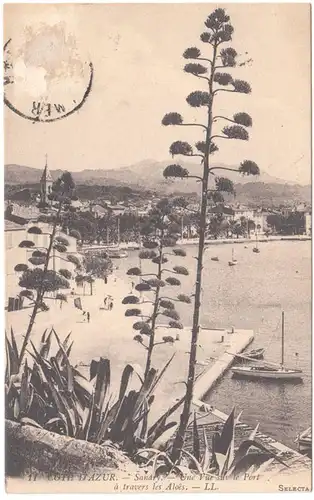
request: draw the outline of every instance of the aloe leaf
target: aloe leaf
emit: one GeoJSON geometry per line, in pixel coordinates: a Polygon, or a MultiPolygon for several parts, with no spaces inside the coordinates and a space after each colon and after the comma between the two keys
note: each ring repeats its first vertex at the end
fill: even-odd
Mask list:
{"type": "Polygon", "coordinates": [[[18,419],[20,412],[20,407],[18,398],[16,397],[14,402],[13,411],[13,415],[16,420],[18,419]]]}
{"type": "Polygon", "coordinates": [[[273,458],[271,454],[267,453],[256,452],[250,453],[241,458],[233,469],[230,477],[234,479],[241,478],[245,474],[247,474],[249,470],[253,467],[258,468],[266,462],[273,458]]]}
{"type": "Polygon", "coordinates": [[[99,410],[102,411],[103,404],[106,397],[107,392],[110,387],[110,362],[108,359],[100,358],[97,372],[95,388],[95,405],[98,406],[99,410]]]}
{"type": "Polygon", "coordinates": [[[154,433],[154,434],[149,437],[146,441],[146,442],[148,446],[152,446],[162,435],[172,428],[175,428],[173,427],[177,426],[177,422],[173,421],[171,421],[158,428],[157,429],[154,433]]]}
{"type": "Polygon", "coordinates": [[[223,455],[226,455],[230,447],[231,443],[234,438],[234,418],[235,408],[233,408],[233,409],[225,422],[221,433],[219,439],[217,439],[216,448],[216,452],[217,452],[223,455]]]}
{"type": "Polygon", "coordinates": [[[235,456],[233,462],[231,466],[233,471],[237,465],[248,453],[251,447],[254,447],[266,454],[267,454],[271,455],[269,456],[275,459],[283,465],[287,467],[289,466],[279,457],[279,456],[275,454],[266,447],[260,443],[254,440],[244,440],[246,441],[242,441],[235,454],[235,456]]]}
{"type": "Polygon", "coordinates": [[[199,474],[203,474],[202,468],[200,463],[199,462],[191,453],[184,449],[182,449],[182,454],[185,455],[190,458],[191,462],[192,462],[196,469],[199,474]]]}
{"type": "Polygon", "coordinates": [[[203,428],[204,446],[204,454],[201,462],[201,466],[204,472],[206,472],[210,465],[211,459],[210,455],[210,451],[207,437],[206,433],[205,428],[203,428]]]}
{"type": "Polygon", "coordinates": [[[29,386],[29,378],[27,360],[25,360],[24,368],[22,374],[21,378],[20,397],[20,410],[22,414],[26,414],[25,413],[27,409],[29,392],[28,390],[29,386]]]}
{"type": "MultiPolygon", "coordinates": [[[[60,340],[55,331],[54,329],[53,331],[56,337],[58,345],[59,345],[59,350],[55,358],[57,363],[59,362],[61,364],[61,360],[59,360],[58,355],[61,350],[62,356],[63,354],[62,360],[65,364],[67,369],[67,389],[71,394],[73,391],[74,382],[73,375],[72,367],[71,365],[68,357],[63,345],[61,344],[60,340]]],[[[67,340],[70,334],[69,334],[66,340],[67,340]]]]}
{"type": "Polygon", "coordinates": [[[194,411],[193,428],[192,434],[193,444],[193,454],[197,461],[200,462],[200,442],[197,424],[196,418],[196,414],[194,411]]]}
{"type": "Polygon", "coordinates": [[[63,419],[59,417],[55,417],[50,419],[46,422],[45,421],[44,427],[46,428],[53,425],[54,424],[58,422],[63,423],[63,419]]]}
{"type": "Polygon", "coordinates": [[[250,434],[248,439],[251,440],[255,440],[256,435],[258,431],[259,425],[259,424],[258,422],[255,428],[251,433],[252,434],[250,434]]]}
{"type": "Polygon", "coordinates": [[[157,385],[158,384],[160,380],[163,376],[168,367],[172,361],[175,355],[175,353],[173,353],[173,354],[163,368],[157,375],[155,382],[152,387],[152,390],[154,390],[157,385]]]}
{"type": "Polygon", "coordinates": [[[32,419],[27,417],[23,417],[22,419],[21,417],[20,423],[26,425],[30,425],[34,427],[41,428],[41,429],[43,428],[39,423],[32,419]]]}
{"type": "Polygon", "coordinates": [[[111,422],[111,421],[109,417],[109,407],[110,401],[108,400],[106,404],[106,406],[103,412],[102,412],[100,421],[99,428],[96,439],[96,443],[100,444],[102,441],[106,439],[106,433],[108,429],[111,422]]]}
{"type": "Polygon", "coordinates": [[[157,371],[153,368],[151,368],[148,373],[141,387],[135,404],[134,411],[134,417],[135,417],[138,411],[139,411],[143,404],[144,399],[148,400],[147,399],[155,382],[157,375],[157,371]]]}
{"type": "Polygon", "coordinates": [[[11,328],[11,342],[12,348],[14,352],[15,357],[18,361],[19,359],[19,353],[13,330],[12,326],[11,328]]]}
{"type": "MultiPolygon", "coordinates": [[[[159,432],[159,429],[163,427],[168,417],[173,413],[181,406],[184,401],[185,398],[183,397],[165,412],[150,428],[148,432],[149,437],[154,435],[154,434],[159,432]]],[[[156,440],[154,437],[152,443],[156,440]]]]}
{"type": "Polygon", "coordinates": [[[94,394],[93,392],[92,398],[89,409],[88,410],[87,419],[85,424],[83,428],[84,435],[84,439],[87,440],[88,440],[90,431],[91,423],[93,417],[95,405],[95,402],[94,404],[95,398],[94,394]]]}
{"type": "Polygon", "coordinates": [[[19,371],[19,360],[17,356],[15,351],[10,343],[9,339],[6,337],[5,339],[8,352],[8,356],[10,363],[10,373],[9,371],[10,376],[13,374],[17,374],[19,371]]]}

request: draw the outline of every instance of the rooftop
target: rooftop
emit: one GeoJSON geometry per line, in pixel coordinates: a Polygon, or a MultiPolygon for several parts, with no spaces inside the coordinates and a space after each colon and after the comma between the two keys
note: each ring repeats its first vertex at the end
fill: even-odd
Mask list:
{"type": "Polygon", "coordinates": [[[25,225],[21,225],[9,220],[5,220],[5,226],[4,230],[7,231],[12,231],[25,230],[25,225]]]}

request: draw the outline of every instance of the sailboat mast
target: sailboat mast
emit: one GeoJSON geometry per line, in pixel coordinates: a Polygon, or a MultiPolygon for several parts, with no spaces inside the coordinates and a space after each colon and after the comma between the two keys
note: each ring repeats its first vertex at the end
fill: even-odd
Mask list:
{"type": "Polygon", "coordinates": [[[284,311],[282,311],[282,344],[281,348],[282,346],[281,359],[281,365],[284,366],[284,311]]]}
{"type": "Polygon", "coordinates": [[[120,219],[118,215],[117,221],[117,225],[118,239],[118,245],[120,245],[120,219]]]}

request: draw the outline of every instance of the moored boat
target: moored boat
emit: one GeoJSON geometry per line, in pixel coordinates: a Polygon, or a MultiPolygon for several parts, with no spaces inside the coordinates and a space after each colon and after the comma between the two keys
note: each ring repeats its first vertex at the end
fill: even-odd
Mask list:
{"type": "MultiPolygon", "coordinates": [[[[282,312],[282,325],[281,348],[281,361],[280,365],[270,362],[263,362],[262,364],[244,365],[236,367],[231,368],[233,375],[252,379],[266,379],[289,380],[302,380],[302,370],[289,368],[285,367],[284,362],[284,338],[285,334],[284,329],[284,312],[282,312]]],[[[251,361],[253,361],[253,359],[246,356],[241,356],[251,361]]],[[[257,363],[259,361],[254,361],[257,363]]]]}
{"type": "Polygon", "coordinates": [[[111,259],[116,258],[124,258],[128,257],[128,253],[124,250],[118,249],[120,248],[115,249],[111,249],[107,248],[106,251],[108,255],[111,259]]]}
{"type": "Polygon", "coordinates": [[[268,365],[260,366],[253,365],[251,366],[246,366],[232,367],[231,370],[233,374],[242,377],[255,379],[254,378],[262,379],[261,378],[267,379],[290,380],[302,380],[302,371],[300,370],[288,369],[283,367],[275,368],[268,365]]]}
{"type": "Polygon", "coordinates": [[[216,257],[212,257],[211,260],[214,261],[219,261],[219,259],[216,255],[216,257]]]}
{"type": "Polygon", "coordinates": [[[246,360],[244,359],[252,360],[256,360],[263,359],[265,351],[265,349],[263,348],[256,348],[258,349],[253,349],[247,352],[245,352],[245,357],[241,355],[235,355],[235,359],[241,361],[246,360]]]}
{"type": "Polygon", "coordinates": [[[300,453],[301,452],[307,453],[311,451],[312,445],[312,434],[311,427],[309,427],[309,428],[302,432],[298,435],[297,440],[300,453]]]}

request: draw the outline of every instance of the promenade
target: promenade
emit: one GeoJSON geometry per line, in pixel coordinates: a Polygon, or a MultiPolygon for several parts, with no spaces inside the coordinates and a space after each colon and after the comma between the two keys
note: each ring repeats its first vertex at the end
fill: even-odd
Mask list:
{"type": "MultiPolygon", "coordinates": [[[[112,373],[112,392],[116,393],[119,387],[122,371],[127,363],[136,364],[140,372],[145,368],[146,350],[132,338],[139,332],[133,330],[132,325],[138,319],[125,316],[125,311],[129,306],[122,305],[122,298],[131,293],[131,282],[110,276],[106,285],[101,279],[94,285],[94,295],[80,295],[83,309],[91,314],[89,324],[81,310],[74,307],[74,298],[68,295],[68,302],[62,305],[53,300],[47,300],[51,310],[38,314],[31,338],[35,345],[39,345],[40,339],[45,329],[53,327],[62,340],[70,331],[74,342],[71,354],[72,365],[79,365],[82,372],[88,375],[89,365],[92,359],[97,359],[101,356],[110,360],[112,373]],[[113,310],[104,309],[104,296],[112,296],[113,310]]],[[[184,394],[184,384],[187,374],[191,330],[188,326],[181,330],[171,329],[159,325],[156,335],[156,342],[162,342],[162,336],[169,335],[175,338],[178,334],[180,339],[172,344],[162,343],[154,348],[152,366],[160,370],[175,352],[175,355],[156,391],[156,403],[153,408],[152,417],[156,417],[184,394]]],[[[196,370],[197,376],[207,384],[203,374],[209,370],[211,379],[208,383],[208,389],[225,371],[229,365],[222,361],[226,351],[241,352],[253,338],[253,332],[246,330],[235,330],[233,334],[223,330],[201,329],[196,370]]],[[[26,329],[31,308],[8,313],[6,318],[7,328],[13,328],[19,346],[26,329]]],[[[144,314],[148,312],[149,304],[142,304],[141,308],[144,314]]],[[[227,355],[230,364],[232,357],[227,355]]]]}

